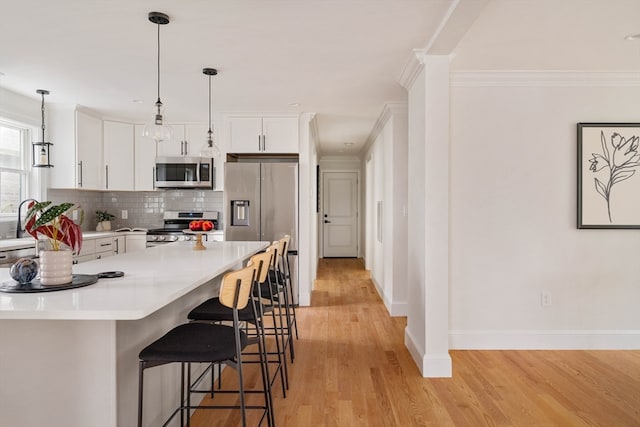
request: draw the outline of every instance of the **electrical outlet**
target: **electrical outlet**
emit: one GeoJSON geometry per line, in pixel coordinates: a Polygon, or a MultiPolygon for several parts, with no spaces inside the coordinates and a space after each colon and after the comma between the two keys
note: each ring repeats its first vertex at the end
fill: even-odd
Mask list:
{"type": "Polygon", "coordinates": [[[128,211],[126,210],[121,210],[121,219],[128,219],[128,211]]]}
{"type": "Polygon", "coordinates": [[[73,212],[72,210],[72,219],[73,221],[77,221],[78,219],[78,210],[74,210],[73,212]]]}
{"type": "Polygon", "coordinates": [[[543,307],[547,307],[552,305],[552,301],[551,294],[550,292],[541,292],[541,306],[543,307]]]}

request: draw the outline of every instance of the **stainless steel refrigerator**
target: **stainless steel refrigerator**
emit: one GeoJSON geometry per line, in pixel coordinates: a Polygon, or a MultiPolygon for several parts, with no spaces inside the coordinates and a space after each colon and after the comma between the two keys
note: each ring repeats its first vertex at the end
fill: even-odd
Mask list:
{"type": "Polygon", "coordinates": [[[297,255],[298,243],[298,164],[291,162],[226,162],[225,166],[224,211],[224,221],[225,241],[275,241],[287,234],[291,236],[289,260],[291,271],[294,304],[298,302],[297,255]]]}

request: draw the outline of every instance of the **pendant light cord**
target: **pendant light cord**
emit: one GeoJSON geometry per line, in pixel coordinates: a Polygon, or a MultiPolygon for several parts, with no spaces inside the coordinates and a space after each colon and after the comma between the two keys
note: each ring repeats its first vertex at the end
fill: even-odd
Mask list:
{"type": "Polygon", "coordinates": [[[156,102],[160,103],[160,24],[157,24],[157,87],[158,101],[156,102]]]}
{"type": "Polygon", "coordinates": [[[44,142],[45,140],[45,114],[44,97],[44,93],[45,92],[41,93],[42,100],[41,105],[41,111],[42,123],[41,127],[42,131],[42,140],[40,141],[44,142]]]}
{"type": "Polygon", "coordinates": [[[209,128],[208,132],[209,140],[209,144],[213,143],[212,142],[212,137],[211,120],[212,122],[211,115],[211,75],[209,75],[209,128]]]}

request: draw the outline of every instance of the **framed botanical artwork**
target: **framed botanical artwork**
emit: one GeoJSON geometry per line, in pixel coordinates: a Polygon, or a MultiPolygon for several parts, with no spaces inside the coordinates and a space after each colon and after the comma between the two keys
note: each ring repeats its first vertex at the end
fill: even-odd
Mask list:
{"type": "Polygon", "coordinates": [[[624,229],[640,228],[640,123],[577,123],[578,159],[578,196],[577,228],[605,229],[610,228],[624,229]]]}

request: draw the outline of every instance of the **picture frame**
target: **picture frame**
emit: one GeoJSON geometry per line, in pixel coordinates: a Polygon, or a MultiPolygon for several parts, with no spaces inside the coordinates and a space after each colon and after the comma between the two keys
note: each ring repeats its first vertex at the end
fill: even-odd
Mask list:
{"type": "Polygon", "coordinates": [[[640,123],[577,123],[577,229],[640,229],[640,123]]]}

